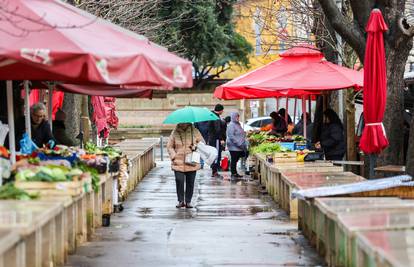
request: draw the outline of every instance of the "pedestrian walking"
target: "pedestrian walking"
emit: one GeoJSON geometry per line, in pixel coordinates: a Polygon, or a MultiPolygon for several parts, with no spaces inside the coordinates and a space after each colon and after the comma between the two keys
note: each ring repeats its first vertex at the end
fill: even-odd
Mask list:
{"type": "Polygon", "coordinates": [[[235,112],[231,114],[231,121],[227,128],[227,147],[230,153],[231,157],[231,179],[234,180],[243,177],[242,175],[238,174],[237,169],[237,164],[240,158],[245,157],[247,150],[246,135],[240,123],[240,117],[238,113],[235,112]]]}
{"type": "Polygon", "coordinates": [[[222,177],[218,174],[218,172],[220,166],[221,158],[221,154],[223,150],[225,143],[225,139],[226,133],[224,125],[225,124],[220,118],[221,114],[223,113],[224,109],[223,105],[219,104],[217,104],[212,112],[220,119],[218,120],[211,121],[210,120],[209,125],[208,144],[216,148],[218,152],[218,157],[216,162],[215,162],[211,165],[212,173],[212,177],[216,177],[218,178],[222,177]]]}
{"type": "Polygon", "coordinates": [[[194,184],[196,176],[196,172],[200,169],[200,164],[187,161],[187,156],[194,152],[196,148],[196,144],[204,140],[200,132],[190,123],[179,123],[171,134],[167,146],[168,152],[172,163],[171,165],[175,175],[177,197],[178,201],[177,208],[185,207],[188,208],[194,208],[191,204],[194,188],[194,184]]]}
{"type": "Polygon", "coordinates": [[[327,160],[342,160],[344,156],[345,152],[345,144],[344,129],[342,123],[339,118],[337,114],[331,109],[327,109],[324,113],[324,121],[321,134],[320,141],[315,144],[315,148],[322,149],[324,153],[327,160]]]}

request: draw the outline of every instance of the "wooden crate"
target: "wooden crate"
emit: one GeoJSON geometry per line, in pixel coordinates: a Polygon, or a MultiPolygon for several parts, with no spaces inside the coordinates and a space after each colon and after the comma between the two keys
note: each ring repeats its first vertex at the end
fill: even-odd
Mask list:
{"type": "Polygon", "coordinates": [[[92,189],[91,180],[91,176],[85,176],[82,180],[78,181],[56,182],[40,182],[32,181],[34,182],[26,181],[16,181],[15,184],[16,187],[24,190],[30,193],[38,193],[41,195],[65,195],[76,196],[85,193],[90,192],[92,189]]]}

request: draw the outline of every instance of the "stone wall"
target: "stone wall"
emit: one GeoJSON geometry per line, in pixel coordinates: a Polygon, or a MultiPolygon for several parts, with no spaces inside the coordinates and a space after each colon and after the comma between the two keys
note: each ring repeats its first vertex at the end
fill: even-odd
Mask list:
{"type": "Polygon", "coordinates": [[[120,127],[135,127],[158,126],[162,125],[162,122],[168,114],[175,110],[186,106],[187,105],[202,107],[206,107],[212,110],[217,103],[221,103],[225,108],[224,116],[228,115],[232,112],[237,111],[241,112],[240,105],[240,101],[219,101],[213,97],[212,93],[203,93],[190,91],[185,93],[178,93],[172,92],[166,95],[166,98],[158,99],[156,98],[151,100],[147,99],[117,99],[116,103],[118,116],[120,121],[120,127]]]}

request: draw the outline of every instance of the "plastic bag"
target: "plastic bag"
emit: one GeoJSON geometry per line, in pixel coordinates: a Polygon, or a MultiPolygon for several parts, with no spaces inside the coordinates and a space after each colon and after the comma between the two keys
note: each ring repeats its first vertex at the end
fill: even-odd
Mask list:
{"type": "Polygon", "coordinates": [[[201,142],[197,144],[197,152],[199,152],[201,157],[207,165],[211,165],[216,161],[218,156],[218,152],[217,149],[211,146],[209,146],[201,142]]]}
{"type": "Polygon", "coordinates": [[[23,137],[20,141],[20,153],[25,154],[32,154],[33,152],[34,151],[38,149],[38,148],[34,142],[30,139],[27,133],[25,133],[24,132],[23,137]]]}

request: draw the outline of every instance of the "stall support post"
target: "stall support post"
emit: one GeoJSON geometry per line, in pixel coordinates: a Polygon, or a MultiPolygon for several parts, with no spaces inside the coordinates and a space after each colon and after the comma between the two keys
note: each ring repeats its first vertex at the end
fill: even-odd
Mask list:
{"type": "Polygon", "coordinates": [[[286,96],[285,111],[285,117],[286,125],[290,124],[289,123],[288,118],[289,118],[288,109],[289,105],[287,104],[289,104],[289,100],[288,96],[286,96]]]}
{"type": "Polygon", "coordinates": [[[312,103],[312,98],[311,94],[308,98],[308,102],[309,100],[308,105],[308,109],[309,111],[308,110],[310,117],[312,113],[312,111],[311,113],[312,103]]]}
{"type": "Polygon", "coordinates": [[[306,101],[305,96],[302,96],[302,108],[303,114],[302,112],[303,116],[303,128],[304,138],[307,139],[307,133],[306,129],[307,127],[307,123],[306,106],[306,101]]]}
{"type": "Polygon", "coordinates": [[[16,161],[16,156],[15,135],[14,119],[13,100],[13,85],[11,80],[7,80],[6,84],[7,86],[7,102],[8,116],[9,136],[9,148],[11,153],[10,160],[13,165],[16,161]]]}
{"type": "Polygon", "coordinates": [[[294,105],[294,109],[293,122],[295,125],[296,120],[297,106],[297,99],[295,96],[294,105]]]}
{"type": "Polygon", "coordinates": [[[163,137],[161,134],[160,141],[160,153],[161,161],[165,160],[164,159],[164,157],[163,153],[164,155],[163,146],[163,137]]]}
{"type": "Polygon", "coordinates": [[[53,85],[49,83],[48,84],[48,118],[50,126],[51,132],[53,127],[52,124],[53,104],[53,85]]]}
{"type": "Polygon", "coordinates": [[[28,135],[31,140],[31,125],[30,103],[30,99],[29,81],[25,80],[24,83],[24,99],[25,123],[25,131],[28,135]]]}
{"type": "Polygon", "coordinates": [[[276,113],[279,109],[279,98],[275,98],[276,102],[276,111],[275,109],[276,113]]]}

